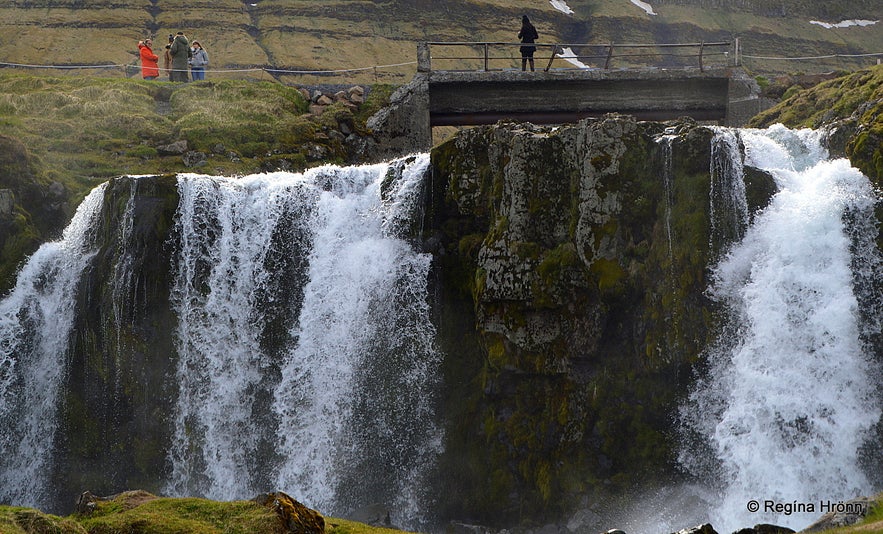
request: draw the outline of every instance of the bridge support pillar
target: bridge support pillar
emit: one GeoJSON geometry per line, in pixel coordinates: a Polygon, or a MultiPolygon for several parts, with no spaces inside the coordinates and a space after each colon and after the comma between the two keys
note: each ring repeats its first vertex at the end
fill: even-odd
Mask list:
{"type": "Polygon", "coordinates": [[[371,130],[378,145],[377,155],[379,159],[388,159],[416,152],[426,152],[431,148],[432,138],[430,119],[429,92],[429,73],[418,72],[409,83],[397,89],[390,98],[390,104],[368,119],[367,126],[371,130]]]}

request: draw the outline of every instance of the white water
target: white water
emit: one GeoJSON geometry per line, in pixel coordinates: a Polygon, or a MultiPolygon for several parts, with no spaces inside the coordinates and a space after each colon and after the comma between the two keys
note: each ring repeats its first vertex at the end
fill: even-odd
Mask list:
{"type": "MultiPolygon", "coordinates": [[[[780,126],[764,131],[742,130],[748,164],[772,172],[780,190],[768,208],[758,215],[743,239],[715,267],[711,295],[727,308],[732,319],[716,350],[709,351],[709,374],[699,381],[681,413],[688,429],[709,439],[704,450],[694,442],[683,452],[681,460],[698,475],[717,480],[711,487],[723,488],[714,500],[712,523],[720,533],[767,522],[800,529],[821,515],[822,502],[844,500],[871,492],[871,485],[859,466],[859,451],[871,428],[880,418],[879,400],[875,396],[872,367],[860,337],[862,326],[853,272],[850,236],[856,232],[869,234],[856,242],[871,242],[875,227],[847,230],[844,225],[845,211],[868,212],[876,200],[868,180],[844,160],[828,161],[814,131],[789,131],[780,126]],[[813,505],[813,513],[763,513],[764,501],[775,503],[813,505]],[[750,500],[761,502],[761,511],[753,514],[747,510],[750,500]]],[[[878,254],[874,248],[857,248],[855,254],[878,254]]],[[[879,266],[878,260],[857,262],[879,266]]]]}
{"type": "Polygon", "coordinates": [[[104,183],[92,191],[81,204],[61,240],[42,245],[24,266],[11,293],[0,302],[0,502],[10,502],[24,506],[41,507],[49,504],[48,486],[57,420],[57,396],[64,378],[65,360],[75,310],[78,282],[85,267],[94,253],[93,233],[97,226],[105,189],[104,183]]]}
{"type": "Polygon", "coordinates": [[[674,190],[672,161],[673,153],[672,143],[677,136],[673,134],[666,134],[657,138],[656,142],[660,144],[663,148],[663,170],[662,168],[665,202],[665,226],[668,249],[668,257],[670,265],[670,271],[672,274],[674,269],[673,238],[671,221],[674,190]]]}
{"type": "Polygon", "coordinates": [[[249,498],[259,491],[279,488],[328,513],[346,513],[349,509],[381,500],[406,516],[397,520],[418,520],[416,488],[432,465],[440,444],[440,432],[433,421],[432,398],[440,358],[434,349],[426,289],[430,255],[419,253],[400,235],[414,214],[429,156],[421,155],[414,162],[349,168],[322,167],[301,175],[281,173],[235,179],[183,176],[178,183],[182,198],[177,219],[182,242],[174,297],[178,315],[179,393],[174,444],[169,454],[173,469],[167,490],[172,494],[196,494],[218,499],[249,498]],[[268,325],[267,309],[274,309],[282,327],[268,325]],[[271,333],[277,350],[269,355],[264,342],[271,333]],[[402,176],[382,186],[390,168],[402,176]],[[366,459],[378,460],[372,465],[357,465],[366,459]]]}
{"type": "MultiPolygon", "coordinates": [[[[736,130],[725,128],[718,128],[711,145],[709,219],[710,217],[709,246],[711,250],[718,244],[723,244],[737,241],[743,237],[748,224],[748,210],[742,157],[736,130]]],[[[721,252],[714,249],[715,253],[721,252]]]]}

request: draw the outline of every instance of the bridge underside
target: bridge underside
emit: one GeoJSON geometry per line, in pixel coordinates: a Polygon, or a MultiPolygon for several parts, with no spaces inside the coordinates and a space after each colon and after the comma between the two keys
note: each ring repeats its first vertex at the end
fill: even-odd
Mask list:
{"type": "Polygon", "coordinates": [[[488,72],[472,72],[434,71],[429,74],[428,87],[430,126],[491,124],[504,119],[522,120],[540,124],[566,123],[614,112],[633,115],[642,120],[667,120],[686,116],[703,121],[722,121],[726,118],[729,98],[730,74],[727,69],[706,70],[692,69],[630,69],[615,71],[594,70],[535,72],[508,71],[488,72]]]}

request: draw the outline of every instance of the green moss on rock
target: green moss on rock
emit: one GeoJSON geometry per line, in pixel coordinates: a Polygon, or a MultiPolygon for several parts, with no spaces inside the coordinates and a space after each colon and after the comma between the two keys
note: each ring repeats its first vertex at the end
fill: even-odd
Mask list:
{"type": "MultiPolygon", "coordinates": [[[[663,128],[626,117],[611,117],[550,130],[516,123],[468,129],[432,151],[435,187],[427,232],[439,238],[443,251],[438,278],[469,288],[479,346],[483,347],[480,373],[466,397],[477,424],[450,427],[448,441],[463,444],[446,452],[477,459],[476,474],[450,486],[460,496],[460,511],[479,512],[487,522],[521,520],[531,524],[559,515],[583,498],[596,498],[653,478],[671,475],[670,413],[684,366],[695,360],[709,333],[712,319],[704,296],[706,265],[709,259],[708,209],[711,130],[686,121],[673,126],[680,132],[672,152],[673,191],[666,193],[660,173],[661,145],[654,140],[663,128]],[[495,504],[486,493],[476,494],[469,482],[475,478],[493,481],[495,504]]],[[[461,345],[453,338],[441,344],[447,354],[457,354],[461,345]]]]}

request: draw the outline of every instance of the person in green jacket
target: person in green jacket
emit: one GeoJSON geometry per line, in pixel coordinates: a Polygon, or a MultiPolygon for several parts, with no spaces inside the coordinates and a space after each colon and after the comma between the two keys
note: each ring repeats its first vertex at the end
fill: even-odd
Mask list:
{"type": "Polygon", "coordinates": [[[170,81],[189,82],[189,66],[188,62],[191,56],[191,51],[189,42],[183,32],[179,31],[175,37],[169,50],[171,57],[171,66],[170,81]]]}

